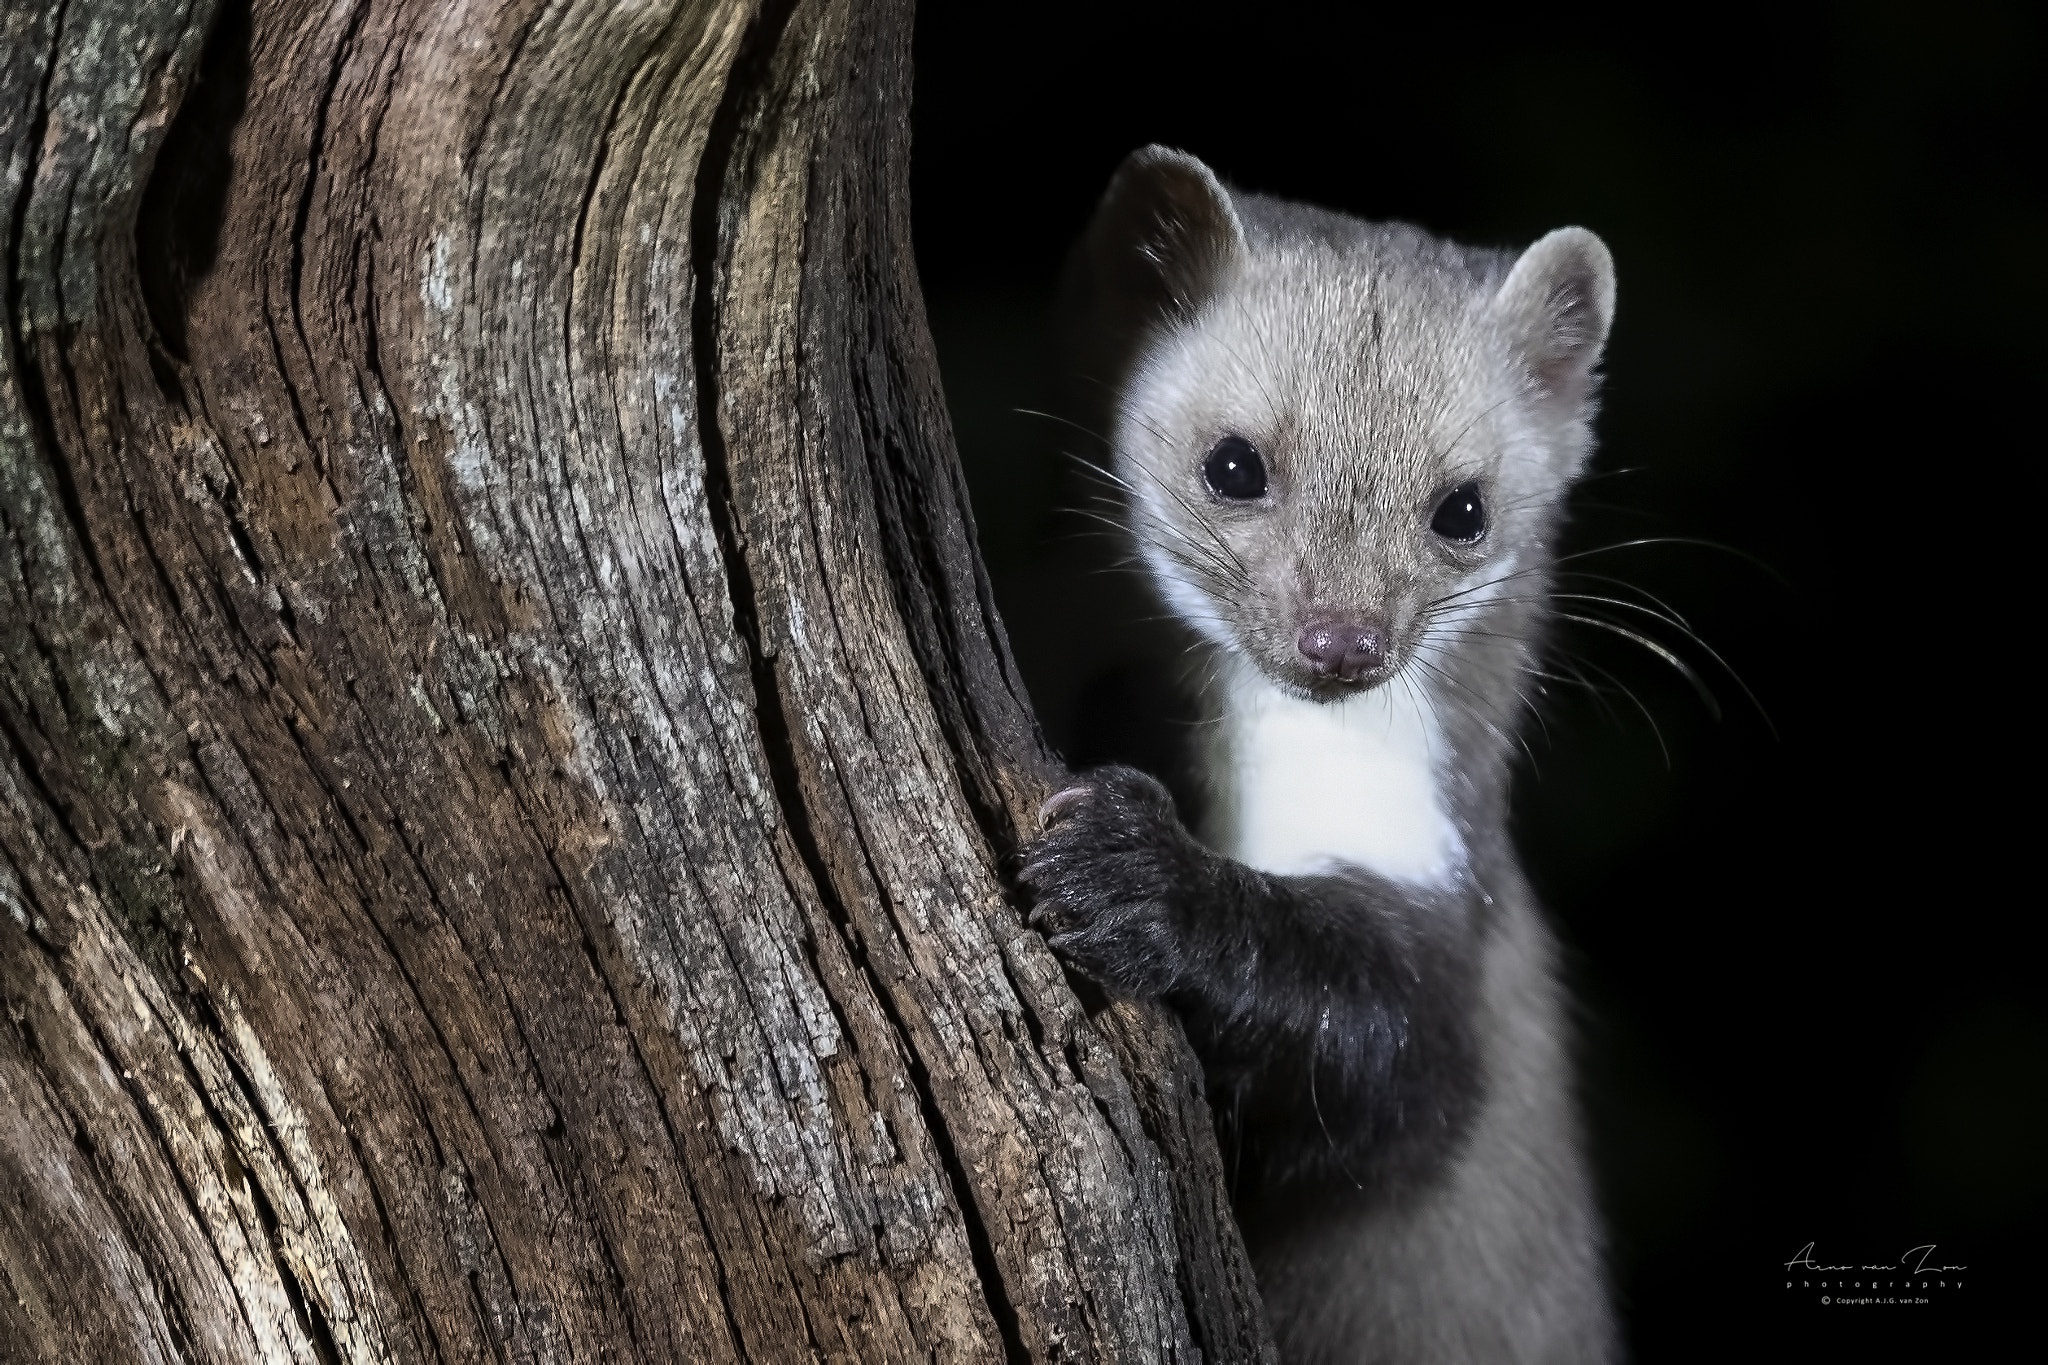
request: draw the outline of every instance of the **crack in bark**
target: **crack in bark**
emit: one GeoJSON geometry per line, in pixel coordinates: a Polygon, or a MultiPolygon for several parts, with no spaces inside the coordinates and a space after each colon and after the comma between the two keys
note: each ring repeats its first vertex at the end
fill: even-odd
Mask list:
{"type": "MultiPolygon", "coordinates": [[[[50,817],[73,847],[82,850],[88,846],[72,822],[65,807],[46,785],[38,764],[34,762],[23,738],[17,731],[9,715],[10,708],[0,707],[0,739],[4,739],[8,753],[13,758],[15,767],[31,790],[44,806],[50,817]]],[[[66,872],[75,877],[80,869],[67,867],[66,872]]]]}
{"type": "MultiPolygon", "coordinates": [[[[326,82],[314,113],[309,146],[309,160],[304,185],[298,198],[289,235],[291,251],[287,298],[291,321],[301,347],[310,363],[314,351],[306,333],[301,299],[304,262],[304,244],[312,203],[323,169],[327,119],[349,55],[372,6],[368,0],[359,0],[351,12],[332,56],[326,82]]],[[[305,415],[295,379],[279,353],[279,375],[290,392],[302,432],[306,429],[305,415]]],[[[324,472],[324,450],[314,447],[308,432],[309,455],[324,472]]],[[[274,344],[277,334],[273,323],[271,330],[274,344]]],[[[323,433],[328,425],[323,414],[323,433]]]]}
{"type": "Polygon", "coordinates": [[[232,168],[228,136],[246,108],[253,20],[251,0],[228,0],[217,8],[189,88],[157,151],[141,195],[136,224],[136,270],[157,346],[151,351],[156,377],[182,399],[187,384],[176,368],[190,364],[187,332],[192,287],[210,271],[218,256],[232,168]]]}
{"type": "MultiPolygon", "coordinates": [[[[266,308],[263,319],[263,329],[275,370],[285,392],[296,428],[306,449],[308,458],[323,479],[329,477],[323,445],[315,442],[297,386],[287,366],[276,325],[266,308]]],[[[343,502],[337,492],[336,503],[343,502]]]]}
{"type": "MultiPolygon", "coordinates": [[[[153,1141],[158,1163],[168,1173],[184,1203],[185,1211],[211,1255],[225,1283],[231,1287],[253,1341],[262,1339],[245,1286],[222,1253],[215,1222],[209,1218],[164,1128],[162,1116],[139,1082],[119,1066],[124,1055],[68,987],[64,996],[80,1029],[92,1040],[94,1048],[118,1077],[117,1087],[129,1103],[136,1126],[153,1141]]],[[[131,1223],[131,1212],[114,1193],[118,1186],[107,1183],[95,1144],[81,1143],[81,1149],[88,1157],[103,1188],[103,1198],[121,1220],[129,1245],[146,1245],[149,1239],[131,1223]]],[[[245,1244],[255,1244],[251,1231],[238,1217],[235,1224],[245,1244]]],[[[57,1101],[83,1134],[83,1125],[59,1096],[57,1101]]],[[[235,1079],[248,1091],[247,1078],[236,1068],[235,1079]]],[[[260,1190],[253,1178],[248,1178],[247,1187],[255,1196],[260,1190]]],[[[265,1240],[272,1248],[271,1262],[276,1263],[275,1244],[265,1240]]],[[[158,1294],[159,1301],[178,1296],[158,1294]]],[[[223,1059],[233,1060],[223,1047],[223,1059]]],[[[232,1148],[223,1132],[223,1145],[232,1148]]]]}
{"type": "MultiPolygon", "coordinates": [[[[378,1219],[379,1231],[394,1265],[400,1269],[399,1286],[410,1303],[416,1321],[426,1327],[425,1345],[436,1361],[446,1361],[432,1317],[426,1310],[420,1291],[417,1277],[407,1271],[404,1240],[393,1223],[376,1166],[370,1162],[352,1126],[344,1122],[342,1134],[358,1167],[363,1173],[363,1180],[378,1219]]],[[[417,1333],[411,1338],[416,1342],[421,1341],[417,1333]]],[[[386,1036],[386,1046],[392,1041],[386,1036]]]]}
{"type": "MultiPolygon", "coordinates": [[[[46,465],[67,524],[103,599],[106,595],[106,577],[90,535],[81,500],[57,437],[54,414],[39,366],[33,364],[27,343],[30,331],[22,310],[23,283],[27,275],[24,256],[28,214],[35,196],[49,124],[51,88],[60,64],[69,0],[59,0],[51,25],[50,42],[34,108],[23,143],[22,171],[10,217],[7,246],[5,314],[15,382],[36,443],[47,455],[46,465]]],[[[53,246],[58,255],[49,273],[54,280],[61,272],[62,235],[53,246]]],[[[33,461],[33,453],[24,451],[24,464],[33,461]]]]}
{"type": "MultiPolygon", "coordinates": [[[[70,16],[70,0],[58,0],[49,28],[49,44],[23,150],[23,167],[8,222],[6,254],[6,336],[15,388],[28,418],[34,446],[17,454],[24,471],[40,466],[53,485],[64,522],[103,601],[106,596],[106,578],[78,490],[57,435],[57,424],[41,368],[29,355],[29,326],[23,312],[23,284],[29,275],[26,257],[29,214],[43,166],[43,148],[49,136],[49,91],[55,82],[63,51],[63,21],[70,16]],[[35,445],[46,453],[42,464],[35,461],[35,445]]],[[[59,281],[63,264],[63,234],[55,240],[49,277],[59,281]]],[[[64,677],[51,658],[52,677],[64,677]]],[[[66,201],[66,222],[70,217],[70,201],[66,201]]]]}

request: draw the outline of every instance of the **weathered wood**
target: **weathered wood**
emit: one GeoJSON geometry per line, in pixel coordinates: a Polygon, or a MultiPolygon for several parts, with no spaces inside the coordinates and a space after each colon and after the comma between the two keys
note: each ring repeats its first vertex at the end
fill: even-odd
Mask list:
{"type": "Polygon", "coordinates": [[[1091,1021],[1005,889],[999,866],[1058,772],[1038,740],[980,570],[907,246],[908,0],[608,4],[438,0],[68,0],[0,15],[0,214],[7,227],[0,425],[0,1360],[1190,1360],[1270,1357],[1186,1048],[1171,1021],[1120,1006],[1091,1021]]]}

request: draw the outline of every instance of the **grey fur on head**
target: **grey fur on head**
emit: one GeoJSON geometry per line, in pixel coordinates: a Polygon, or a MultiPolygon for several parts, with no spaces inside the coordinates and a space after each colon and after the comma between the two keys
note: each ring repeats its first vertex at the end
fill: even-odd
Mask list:
{"type": "Polygon", "coordinates": [[[1117,172],[1069,272],[1068,305],[1086,319],[1071,354],[1118,403],[1093,414],[1111,436],[1115,470],[1159,537],[1137,536],[1176,607],[1206,616],[1275,680],[1308,690],[1312,684],[1295,656],[1294,624],[1317,609],[1371,611],[1389,623],[1397,651],[1413,639],[1423,603],[1504,554],[1548,546],[1561,496],[1586,459],[1593,373],[1614,312],[1614,271],[1606,247],[1584,228],[1557,229],[1519,255],[1452,244],[1403,224],[1371,224],[1322,209],[1227,190],[1199,160],[1159,146],[1136,151],[1117,172]],[[1198,453],[1227,433],[1246,437],[1264,458],[1272,496],[1243,506],[1215,500],[1203,485],[1198,453]],[[1429,511],[1449,488],[1483,478],[1493,516],[1485,539],[1466,551],[1428,536],[1429,511]]]}

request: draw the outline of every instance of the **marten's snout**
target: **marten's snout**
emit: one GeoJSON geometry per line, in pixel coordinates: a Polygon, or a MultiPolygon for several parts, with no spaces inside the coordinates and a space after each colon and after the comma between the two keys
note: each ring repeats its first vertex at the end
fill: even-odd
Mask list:
{"type": "Polygon", "coordinates": [[[1389,633],[1383,625],[1373,620],[1338,618],[1313,619],[1302,627],[1297,638],[1297,649],[1319,677],[1342,683],[1355,684],[1377,681],[1387,668],[1390,651],[1389,633]]]}

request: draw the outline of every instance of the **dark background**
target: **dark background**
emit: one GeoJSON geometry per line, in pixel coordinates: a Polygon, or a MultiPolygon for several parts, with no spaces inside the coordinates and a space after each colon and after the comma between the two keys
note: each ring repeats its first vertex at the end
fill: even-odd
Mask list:
{"type": "Polygon", "coordinates": [[[1077,764],[1121,757],[1167,768],[1177,728],[1151,680],[1173,646],[1130,578],[1099,574],[1112,550],[1059,508],[1086,500],[1066,460],[1090,443],[1020,409],[1049,405],[1045,319],[1061,259],[1121,156],[1149,140],[1192,150],[1234,183],[1489,244],[1518,245],[1567,222],[1592,226],[1613,247],[1621,279],[1594,478],[1575,502],[1576,547],[1644,536],[1702,537],[1740,553],[1671,545],[1615,553],[1603,566],[1670,601],[1742,681],[1690,646],[1724,711],[1717,721],[1678,675],[1643,652],[1568,639],[1640,698],[1552,693],[1519,794],[1519,839],[1572,955],[1595,1151],[1628,1333],[1640,1361],[1903,1356],[1931,1341],[1957,1347],[2044,1292],[2041,1226],[2048,1181],[2048,1035],[2034,930],[2040,911],[2038,676],[2043,270],[2042,148],[2030,138],[2039,20],[2024,6],[1661,7],[1626,18],[1564,8],[1048,3],[1004,8],[930,0],[918,22],[914,195],[918,257],[987,560],[1035,701],[1055,742],[1077,764]],[[1884,1262],[1927,1242],[1969,1274],[1928,1307],[1821,1308],[1782,1268],[1809,1241],[1822,1262],[1884,1262]]]}

